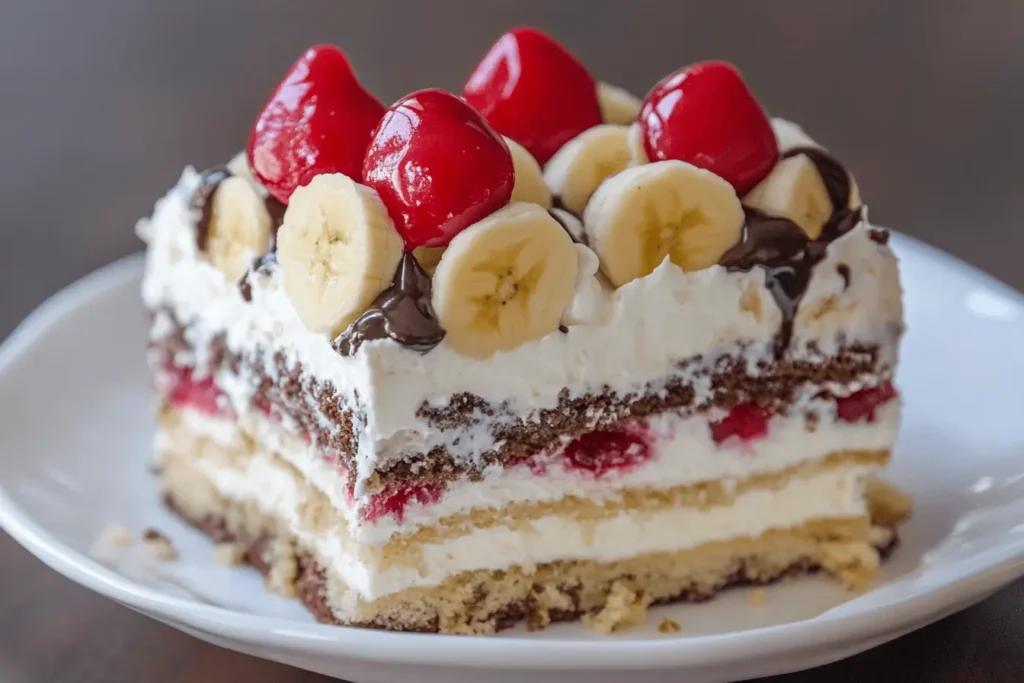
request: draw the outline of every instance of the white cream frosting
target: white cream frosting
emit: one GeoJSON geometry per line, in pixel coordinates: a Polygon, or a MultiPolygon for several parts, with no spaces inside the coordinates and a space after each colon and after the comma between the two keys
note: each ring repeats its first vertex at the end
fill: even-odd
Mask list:
{"type": "MultiPolygon", "coordinates": [[[[187,204],[200,179],[192,169],[186,169],[178,185],[157,203],[153,218],[139,222],[138,233],[149,245],[142,297],[151,309],[169,308],[187,327],[186,334],[198,357],[185,360],[203,364],[211,337],[224,331],[229,350],[256,359],[264,351],[265,371],[273,377],[278,371],[267,352],[281,351],[289,368],[300,362],[306,372],[334,386],[342,398],[357,396],[367,419],[359,432],[358,479],[368,479],[379,463],[440,444],[455,458],[470,460],[496,445],[485,424],[464,434],[439,432],[416,414],[423,403],[444,404],[452,395],[467,392],[521,414],[556,406],[563,388],[577,396],[606,387],[623,395],[664,380],[668,368],[699,354],[711,359],[738,350],[737,340],[744,342],[751,369],[768,357],[770,344],[781,324],[781,315],[764,284],[762,271],[730,272],[718,265],[698,272],[685,272],[666,260],[651,274],[608,293],[594,322],[578,324],[484,360],[459,355],[444,343],[423,355],[388,340],[367,342],[354,357],[343,357],[332,349],[330,337],[307,330],[274,275],[253,276],[251,304],[195,247],[194,216],[187,204]]],[[[870,239],[868,225],[862,224],[830,245],[824,260],[816,267],[796,320],[791,354],[799,359],[812,344],[825,355],[836,350],[840,332],[846,343],[880,344],[880,363],[894,365],[897,351],[893,332],[903,324],[896,260],[889,248],[870,239]],[[851,278],[847,287],[837,266],[848,265],[851,278]]],[[[246,409],[253,386],[248,378],[223,374],[217,378],[237,413],[246,409]]],[[[586,309],[593,297],[581,290],[571,308],[586,309]]],[[[156,337],[169,323],[158,315],[152,333],[156,337]]],[[[832,388],[841,394],[857,390],[853,385],[832,388]]]]}
{"type": "Polygon", "coordinates": [[[589,559],[607,562],[649,553],[682,550],[710,542],[758,535],[772,529],[794,527],[812,519],[861,516],[866,514],[861,481],[876,468],[853,466],[793,480],[779,490],[755,490],[739,495],[732,505],[707,508],[675,508],[636,515],[625,512],[611,518],[587,523],[561,516],[546,516],[526,526],[497,526],[474,530],[464,535],[422,546],[422,562],[416,567],[393,565],[381,568],[358,560],[336,534],[320,532],[304,527],[299,516],[304,498],[299,482],[264,454],[251,458],[243,470],[208,461],[196,461],[196,465],[209,477],[221,494],[234,500],[255,501],[263,513],[284,520],[303,545],[312,548],[321,564],[365,600],[373,600],[410,587],[437,585],[453,574],[466,570],[523,567],[564,559],[589,559]]]}

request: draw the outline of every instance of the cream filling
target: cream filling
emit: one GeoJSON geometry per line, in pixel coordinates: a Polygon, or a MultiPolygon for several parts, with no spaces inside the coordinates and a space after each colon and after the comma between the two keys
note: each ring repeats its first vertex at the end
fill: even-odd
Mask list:
{"type": "MultiPolygon", "coordinates": [[[[300,472],[306,480],[325,494],[347,523],[350,536],[360,544],[381,545],[397,534],[406,534],[437,523],[441,519],[477,508],[501,508],[513,503],[555,501],[570,495],[600,501],[628,488],[664,488],[717,480],[739,481],[760,474],[773,473],[841,451],[890,451],[899,430],[900,403],[896,399],[877,409],[875,422],[847,423],[832,420],[827,403],[820,406],[822,418],[814,431],[808,431],[802,416],[792,418],[776,417],[770,421],[768,436],[748,444],[728,441],[720,445],[712,441],[706,417],[681,418],[671,413],[660,414],[649,420],[655,457],[634,470],[618,475],[607,474],[599,479],[564,467],[557,455],[541,474],[526,466],[489,468],[479,482],[462,479],[450,483],[442,498],[428,506],[414,501],[407,504],[402,521],[387,515],[370,522],[360,519],[360,509],[371,501],[367,496],[352,501],[345,492],[345,472],[323,460],[314,447],[286,433],[280,426],[252,412],[245,418],[244,427],[264,450],[275,453],[300,472]]],[[[239,427],[229,420],[205,418],[191,419],[195,411],[185,410],[186,425],[197,433],[209,436],[219,443],[239,427]]]]}
{"type": "Polygon", "coordinates": [[[300,511],[305,499],[302,482],[263,453],[255,455],[242,470],[200,459],[194,463],[213,483],[221,495],[234,500],[254,500],[264,514],[284,521],[302,545],[311,550],[327,571],[344,582],[364,600],[373,600],[411,587],[438,585],[451,575],[464,571],[525,567],[558,560],[583,559],[610,562],[648,553],[679,551],[712,542],[760,535],[768,530],[795,527],[813,519],[866,516],[867,512],[863,494],[863,479],[878,469],[867,465],[834,469],[806,478],[795,478],[779,490],[755,490],[738,496],[732,505],[703,509],[688,507],[632,514],[627,510],[609,519],[582,521],[560,516],[543,517],[528,524],[477,529],[465,535],[421,546],[421,561],[414,566],[396,564],[380,567],[364,562],[351,553],[340,536],[311,529],[300,523],[300,511]]]}

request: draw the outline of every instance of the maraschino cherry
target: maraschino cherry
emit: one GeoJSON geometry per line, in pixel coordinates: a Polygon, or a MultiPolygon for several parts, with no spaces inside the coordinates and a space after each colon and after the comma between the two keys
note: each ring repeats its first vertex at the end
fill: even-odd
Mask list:
{"type": "Polygon", "coordinates": [[[247,149],[249,163],[256,176],[276,199],[286,204],[295,188],[307,184],[316,174],[341,173],[359,181],[363,158],[372,130],[384,113],[385,107],[359,83],[345,53],[331,45],[318,45],[307,50],[290,68],[262,110],[251,132],[247,149]]]}
{"type": "Polygon", "coordinates": [[[445,246],[460,231],[509,203],[514,183],[514,167],[508,146],[479,113],[456,96],[442,90],[428,89],[407,95],[389,108],[373,133],[362,167],[363,183],[378,192],[409,251],[420,246],[445,246]]]}
{"type": "Polygon", "coordinates": [[[542,164],[546,163],[564,144],[584,131],[603,122],[595,82],[585,67],[559,43],[538,29],[524,27],[511,30],[500,37],[474,69],[463,89],[463,98],[479,110],[497,131],[521,144],[542,164]]]}
{"type": "Polygon", "coordinates": [[[652,162],[674,159],[683,161],[708,170],[730,182],[741,196],[749,191],[768,174],[778,159],[777,143],[767,115],[753,96],[735,67],[727,62],[711,61],[694,64],[679,70],[659,82],[645,98],[638,118],[645,152],[652,162]]]}

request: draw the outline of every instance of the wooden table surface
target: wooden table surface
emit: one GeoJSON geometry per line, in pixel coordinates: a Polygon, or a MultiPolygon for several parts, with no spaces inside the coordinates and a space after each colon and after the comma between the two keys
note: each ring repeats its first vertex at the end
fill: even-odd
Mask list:
{"type": "MultiPolygon", "coordinates": [[[[599,77],[642,93],[663,74],[689,61],[720,56],[738,63],[770,112],[800,121],[853,169],[875,221],[920,237],[1022,288],[1022,206],[1024,134],[1024,2],[1017,0],[803,2],[612,0],[464,0],[345,2],[341,0],[180,0],[160,3],[135,0],[0,0],[0,338],[49,294],[107,261],[139,249],[131,228],[188,162],[201,167],[224,161],[243,146],[252,117],[287,64],[310,43],[332,41],[347,49],[363,80],[386,102],[421,86],[457,88],[476,59],[502,30],[516,24],[537,24],[565,40],[599,77]]],[[[8,538],[0,536],[0,679],[6,682],[161,683],[320,681],[324,678],[211,647],[87,592],[43,567],[8,538]]],[[[771,679],[780,683],[891,680],[939,683],[1024,681],[1024,583],[1018,583],[971,609],[863,655],[818,670],[771,679]]]]}

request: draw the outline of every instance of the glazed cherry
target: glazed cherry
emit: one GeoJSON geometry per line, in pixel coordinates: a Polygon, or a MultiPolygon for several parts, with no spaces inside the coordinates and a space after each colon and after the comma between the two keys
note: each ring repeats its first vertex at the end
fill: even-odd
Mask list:
{"type": "Polygon", "coordinates": [[[896,398],[898,394],[894,387],[889,381],[879,386],[863,389],[849,396],[837,399],[837,417],[841,420],[847,422],[857,422],[861,421],[874,422],[876,418],[876,410],[886,403],[896,398]]]}
{"type": "Polygon", "coordinates": [[[749,191],[768,174],[778,159],[777,143],[767,115],[753,96],[735,67],[727,62],[712,61],[699,63],[683,68],[660,81],[645,98],[638,118],[646,154],[651,161],[680,160],[710,171],[730,182],[741,196],[749,191]]]}
{"type": "Polygon", "coordinates": [[[295,188],[307,184],[316,174],[341,173],[359,181],[363,157],[372,132],[386,108],[359,83],[347,58],[342,51],[332,45],[320,45],[311,48],[294,63],[274,91],[258,117],[249,137],[247,152],[250,167],[275,198],[286,204],[295,188]]]}
{"type": "Polygon", "coordinates": [[[454,95],[438,89],[417,91],[401,99],[389,108],[374,131],[363,164],[363,182],[378,192],[409,251],[418,246],[444,246],[463,229],[509,203],[514,183],[514,170],[510,152],[505,142],[476,110],[454,95]]]}
{"type": "Polygon", "coordinates": [[[602,122],[595,81],[585,67],[569,52],[551,37],[535,28],[525,27],[511,30],[499,38],[474,69],[463,89],[463,97],[483,114],[496,130],[521,144],[542,164],[546,163],[564,144],[584,131],[602,122]]]}
{"type": "Polygon", "coordinates": [[[394,489],[389,489],[373,495],[369,504],[363,511],[363,518],[370,523],[384,516],[391,516],[400,523],[404,520],[405,510],[409,504],[414,503],[428,505],[438,502],[444,493],[443,487],[433,484],[404,484],[394,489]]]}
{"type": "Polygon", "coordinates": [[[711,435],[714,441],[719,444],[731,438],[737,438],[744,442],[750,442],[767,436],[770,416],[765,409],[753,403],[742,403],[733,407],[723,419],[709,424],[711,435]]]}
{"type": "Polygon", "coordinates": [[[586,472],[598,478],[613,472],[624,472],[634,469],[652,457],[652,451],[646,440],[639,434],[622,431],[595,431],[583,435],[574,440],[565,448],[564,453],[567,468],[586,472]]]}

